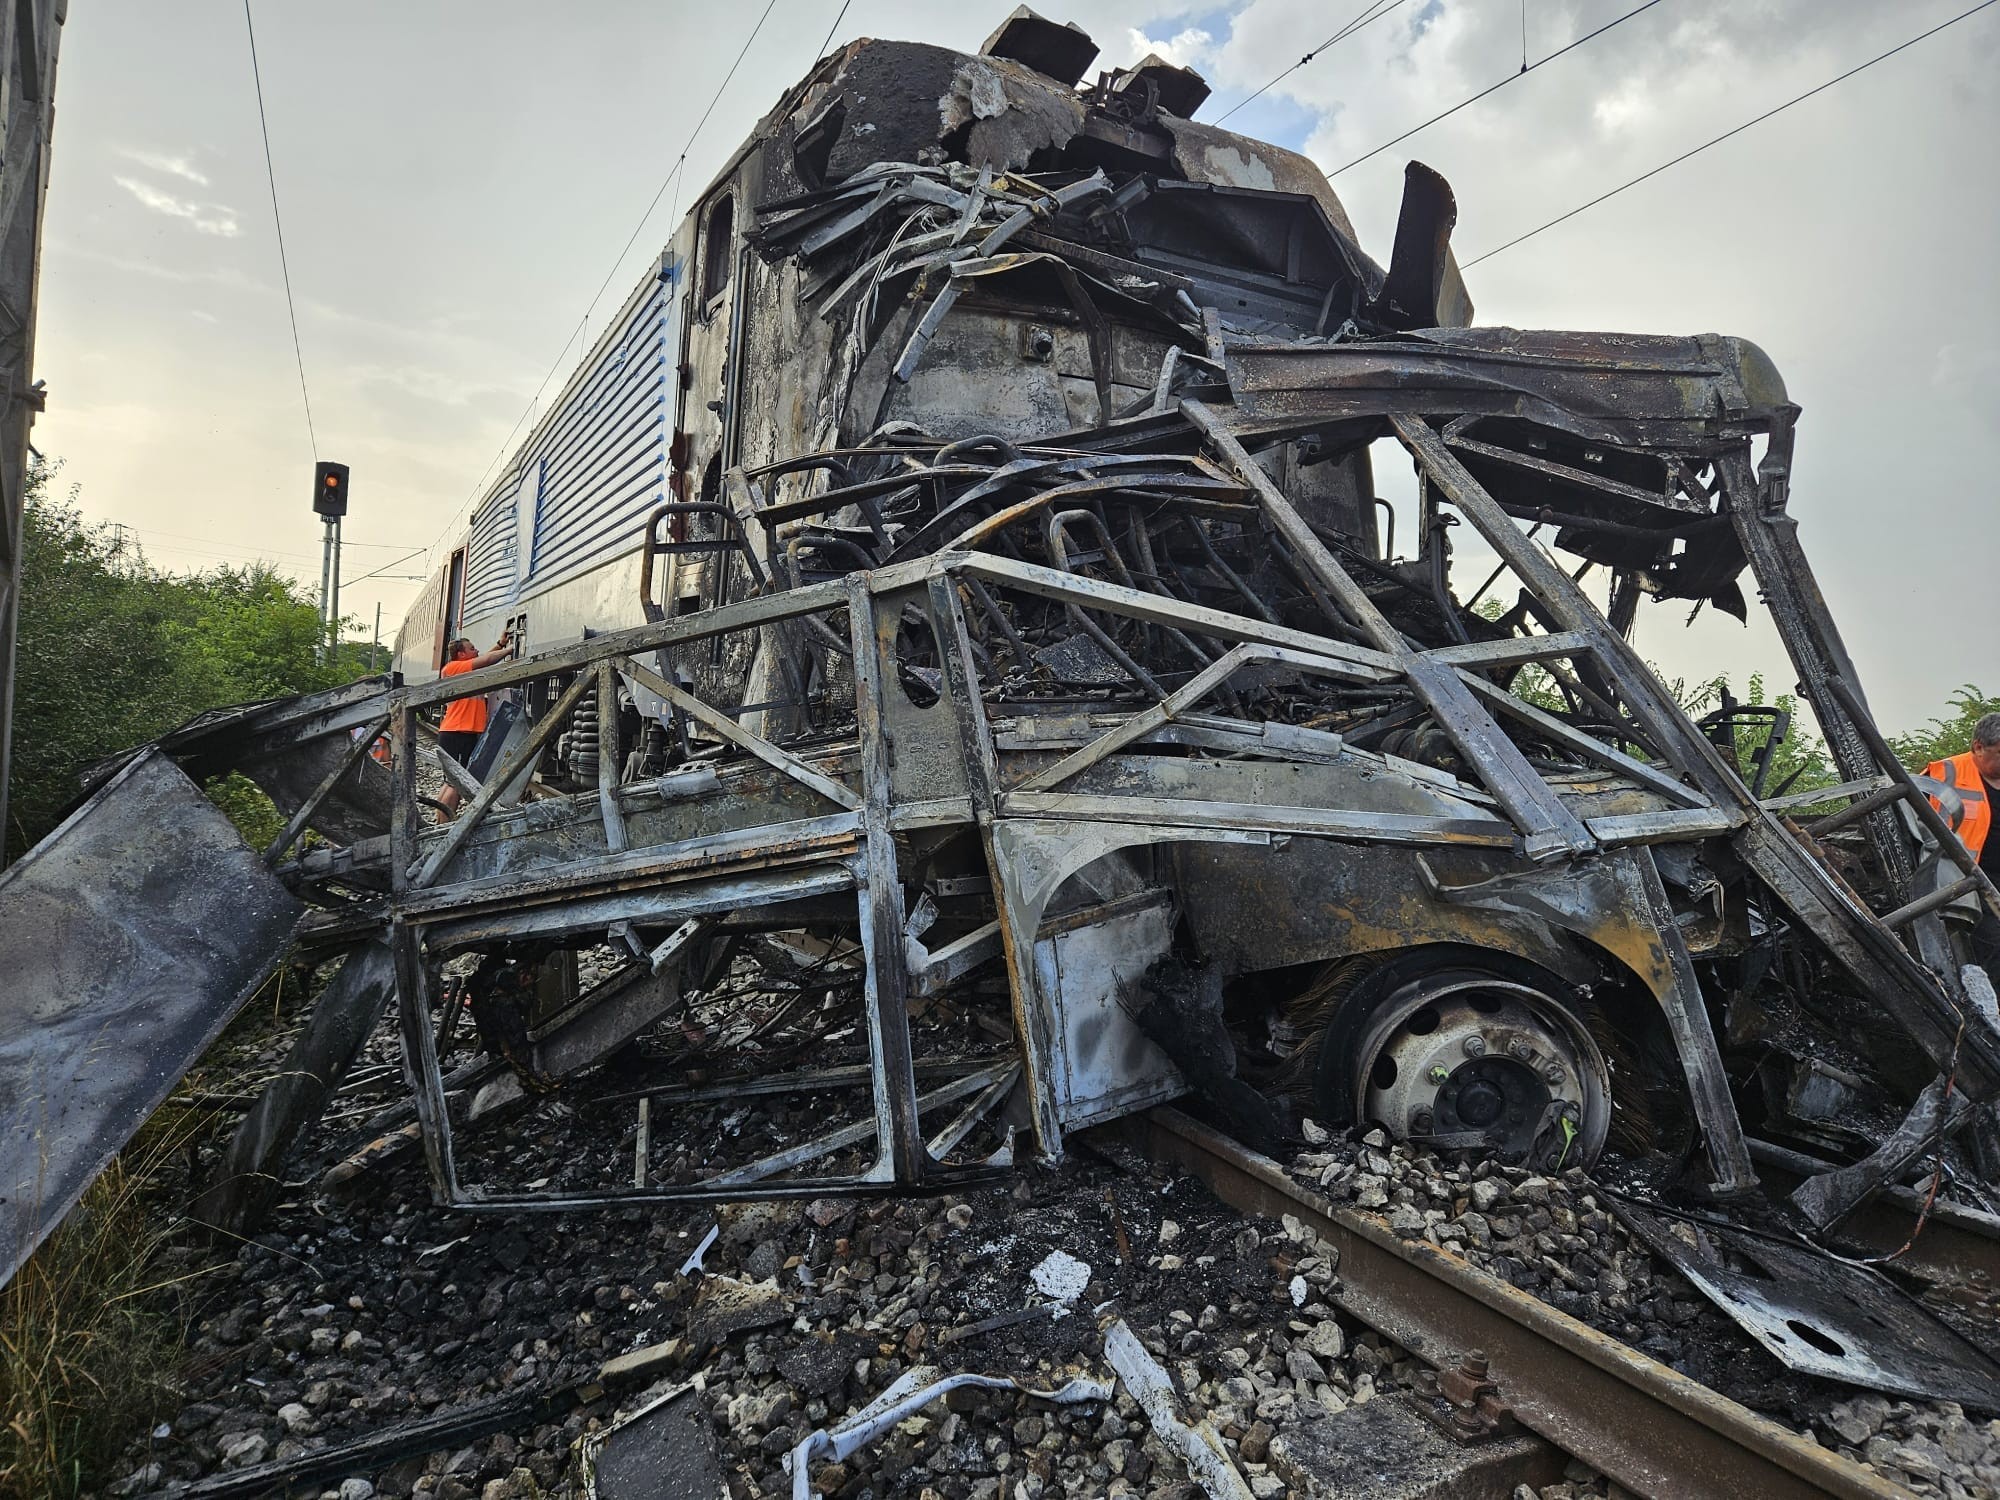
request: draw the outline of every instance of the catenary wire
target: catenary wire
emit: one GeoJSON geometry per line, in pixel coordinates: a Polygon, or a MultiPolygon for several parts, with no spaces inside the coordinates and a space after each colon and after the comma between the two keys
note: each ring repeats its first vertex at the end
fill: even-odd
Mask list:
{"type": "MultiPolygon", "coordinates": [[[[320,560],[299,554],[254,547],[228,548],[203,547],[171,542],[154,542],[138,538],[134,544],[137,551],[148,558],[160,553],[239,568],[269,563],[276,571],[294,574],[309,564],[316,564],[320,560]]],[[[420,582],[428,581],[428,575],[398,575],[376,570],[357,579],[343,580],[343,587],[366,580],[420,582]]],[[[419,548],[415,555],[421,555],[424,549],[419,548]]]]}
{"type": "Polygon", "coordinates": [[[1983,0],[1978,4],[1938,24],[1747,121],[1506,242],[1463,263],[1462,269],[1468,269],[1567,221],[1737,135],[1994,5],[1997,0],[1983,0]]]}
{"type": "Polygon", "coordinates": [[[1333,35],[1228,110],[1212,123],[1219,125],[1290,75],[1313,61],[1318,55],[1401,6],[1406,0],[1392,0],[1385,6],[1382,0],[1372,0],[1333,35]]]}
{"type": "MultiPolygon", "coordinates": [[[[576,326],[545,373],[533,396],[473,487],[466,504],[475,503],[494,470],[507,453],[521,427],[536,408],[546,387],[587,325],[590,316],[672,183],[677,181],[685,168],[686,158],[774,8],[777,0],[768,0],[758,20],[712,96],[671,167],[625,242],[576,326]]],[[[456,522],[455,511],[426,551],[434,549],[456,522]]]]}
{"type": "MultiPolygon", "coordinates": [[[[357,578],[344,581],[343,587],[350,587],[355,584],[382,576],[390,569],[408,562],[413,559],[426,553],[429,548],[417,548],[382,565],[376,569],[357,578]]],[[[401,578],[409,575],[396,575],[401,578]]]]}
{"type": "Polygon", "coordinates": [[[1525,60],[1519,72],[1509,75],[1326,174],[1331,178],[1361,164],[1499,90],[1658,4],[1661,0],[1646,1],[1529,65],[1525,60]]]}
{"type": "Polygon", "coordinates": [[[318,460],[317,444],[286,251],[258,61],[250,1],[243,2],[258,113],[283,281],[311,450],[316,464],[318,460]]]}
{"type": "MultiPolygon", "coordinates": [[[[146,535],[167,537],[181,540],[226,547],[238,545],[226,538],[184,533],[120,522],[126,529],[146,535]]],[[[374,543],[344,539],[342,548],[364,548],[380,550],[402,550],[408,548],[408,543],[374,543]]],[[[287,553],[315,562],[319,561],[319,554],[287,553]]]]}
{"type": "Polygon", "coordinates": [[[817,57],[824,57],[850,6],[852,0],[844,0],[818,52],[817,57]]]}

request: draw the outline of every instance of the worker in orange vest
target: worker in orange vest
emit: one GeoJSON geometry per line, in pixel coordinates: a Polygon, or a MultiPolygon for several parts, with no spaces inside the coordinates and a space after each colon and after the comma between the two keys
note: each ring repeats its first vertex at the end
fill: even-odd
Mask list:
{"type": "MultiPolygon", "coordinates": [[[[1972,747],[1961,754],[1929,764],[1924,775],[1952,792],[1959,805],[1954,810],[1949,799],[1933,796],[1930,801],[1952,821],[1955,832],[1988,878],[2000,883],[2000,838],[1992,837],[1994,798],[2000,795],[2000,712],[1983,715],[1974,726],[1972,747]]],[[[1982,903],[1971,941],[1973,961],[1986,969],[1989,975],[2000,982],[2000,918],[1982,903]]]]}
{"type": "MultiPolygon", "coordinates": [[[[438,735],[439,749],[463,767],[469,768],[474,748],[487,725],[488,709],[484,695],[476,694],[454,700],[448,704],[438,735]]],[[[469,638],[460,637],[451,642],[441,675],[449,677],[488,666],[506,658],[511,652],[511,630],[503,630],[500,639],[490,651],[480,653],[469,638]]],[[[461,799],[456,787],[447,782],[438,797],[446,819],[454,817],[461,799]]]]}

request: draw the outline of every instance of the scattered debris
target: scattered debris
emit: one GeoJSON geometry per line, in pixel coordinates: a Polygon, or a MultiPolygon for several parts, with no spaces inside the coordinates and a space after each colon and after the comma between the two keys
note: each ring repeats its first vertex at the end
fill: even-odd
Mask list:
{"type": "Polygon", "coordinates": [[[712,1274],[702,1281],[689,1322],[689,1339],[699,1349],[711,1347],[746,1329],[771,1326],[789,1319],[792,1305],[773,1280],[747,1282],[712,1274]]]}
{"type": "Polygon", "coordinates": [[[1613,1210],[1661,1257],[1787,1367],[1824,1378],[1901,1395],[1952,1401],[2000,1412],[2000,1363],[1925,1310],[1873,1269],[1844,1260],[1824,1250],[1735,1227],[1712,1215],[1681,1214],[1673,1218],[1632,1202],[1613,1199],[1613,1210]]]}
{"type": "Polygon", "coordinates": [[[715,1243],[721,1232],[720,1223],[711,1226],[681,1265],[678,1272],[681,1276],[700,1275],[704,1273],[703,1259],[707,1252],[715,1243]]]}
{"type": "Polygon", "coordinates": [[[1293,1156],[1292,1176],[1337,1202],[1375,1214],[1401,1233],[1457,1255],[1694,1379],[1872,1465],[1921,1494],[1958,1494],[1942,1482],[1992,1486],[2000,1477],[2000,1423],[1968,1422],[1954,1393],[1987,1392],[1973,1408],[1998,1412],[1981,1337],[1989,1338],[1993,1312],[1991,1282],[1943,1283],[1920,1305],[1872,1271],[1828,1257],[1800,1240],[1736,1229],[1712,1205],[1657,1211],[1574,1168],[1552,1176],[1488,1163],[1454,1163],[1372,1131],[1293,1156]],[[1894,1410],[1903,1433],[1937,1433],[1956,1420],[1955,1461],[1931,1474],[1887,1464],[1893,1442],[1871,1442],[1894,1410]],[[1916,1401],[1846,1394],[1855,1384],[1923,1398],[1916,1401]],[[1985,1309],[1962,1337],[1945,1324],[1980,1307],[1985,1309]],[[1841,1358],[1813,1340],[1846,1340],[1841,1358]]]}
{"type": "Polygon", "coordinates": [[[717,1453],[714,1432],[690,1381],[659,1395],[609,1426],[585,1437],[579,1447],[577,1463],[581,1493],[588,1500],[717,1500],[728,1493],[724,1469],[717,1453]]]}
{"type": "Polygon", "coordinates": [[[1091,1267],[1060,1249],[1053,1251],[1032,1270],[1031,1279],[1035,1287],[1045,1296],[1065,1308],[1075,1303],[1083,1294],[1091,1281],[1091,1267]]]}
{"type": "Polygon", "coordinates": [[[1055,1390],[1038,1389],[1018,1380],[968,1373],[943,1376],[937,1367],[920,1365],[905,1371],[869,1404],[832,1429],[817,1429],[801,1440],[786,1459],[794,1500],[813,1500],[809,1466],[815,1459],[843,1460],[915,1412],[957,1389],[1017,1390],[1033,1398],[1059,1405],[1108,1401],[1111,1388],[1098,1381],[1078,1376],[1055,1390]]]}
{"type": "Polygon", "coordinates": [[[1205,1419],[1191,1422],[1184,1415],[1168,1374],[1151,1358],[1123,1320],[1117,1320],[1105,1331],[1105,1356],[1145,1414],[1155,1433],[1185,1460],[1190,1474],[1212,1500],[1255,1500],[1250,1489],[1213,1428],[1205,1419]]]}
{"type": "Polygon", "coordinates": [[[378,1469],[405,1457],[432,1453],[494,1434],[535,1426],[601,1394],[601,1387],[590,1382],[545,1389],[518,1391],[384,1428],[358,1439],[302,1452],[294,1457],[260,1461],[268,1445],[259,1434],[243,1434],[244,1441],[224,1449],[224,1458],[250,1453],[257,1455],[232,1471],[170,1491],[176,1500],[241,1500],[297,1485],[378,1469]]]}

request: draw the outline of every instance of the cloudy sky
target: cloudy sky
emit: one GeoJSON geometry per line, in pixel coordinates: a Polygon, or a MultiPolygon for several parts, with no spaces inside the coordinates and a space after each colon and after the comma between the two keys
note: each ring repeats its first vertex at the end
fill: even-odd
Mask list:
{"type": "MultiPolygon", "coordinates": [[[[669,233],[672,188],[614,266],[762,9],[675,0],[429,5],[403,0],[255,0],[264,93],[320,454],[354,466],[348,557],[345,608],[367,624],[380,600],[386,637],[416,591],[426,549],[453,527],[554,360],[560,379],[669,233]]],[[[1960,682],[2000,689],[1984,623],[1993,619],[2000,434],[2000,207],[1990,159],[2000,132],[2000,5],[1467,272],[1481,323],[1746,336],[1771,352],[1804,410],[1793,502],[1811,555],[1880,714],[1897,729],[1929,717],[1960,682]]],[[[182,569],[266,557],[317,582],[319,526],[309,511],[310,450],[282,292],[242,7],[227,0],[77,0],[63,35],[37,364],[50,396],[34,437],[91,518],[122,521],[155,564],[182,569]]],[[[1347,172],[1336,168],[1523,65],[1565,45],[1641,0],[1406,0],[1233,115],[1229,126],[1304,150],[1330,171],[1368,249],[1386,261],[1405,159],[1418,156],[1451,179],[1461,208],[1456,245],[1464,262],[1969,7],[1975,0],[1664,0],[1447,121],[1347,172]]],[[[1213,120],[1340,28],[1361,0],[1265,0],[1190,9],[1142,0],[1081,0],[1067,9],[1116,64],[1155,49],[1202,70],[1216,90],[1199,117],[1213,120]]],[[[1011,6],[772,0],[772,11],[688,156],[688,182],[703,182],[833,32],[975,46],[1011,6]]],[[[1673,673],[1790,676],[1769,629],[1655,610],[1642,617],[1641,648],[1673,673]]]]}

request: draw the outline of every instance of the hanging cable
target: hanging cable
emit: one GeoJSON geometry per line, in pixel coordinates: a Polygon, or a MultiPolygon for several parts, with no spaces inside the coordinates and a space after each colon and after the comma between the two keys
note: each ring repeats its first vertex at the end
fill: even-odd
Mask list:
{"type": "Polygon", "coordinates": [[[817,57],[824,57],[848,10],[851,0],[843,0],[835,19],[820,47],[817,57]]]}
{"type": "Polygon", "coordinates": [[[1567,221],[1743,132],[1990,7],[1997,0],[1983,0],[1978,4],[1853,67],[1831,79],[1641,174],[1557,217],[1464,263],[1461,269],[1468,269],[1567,221]]]}
{"type": "MultiPolygon", "coordinates": [[[[667,191],[681,176],[689,153],[774,8],[776,0],[768,0],[758,20],[718,86],[671,167],[613,262],[568,339],[556,355],[526,407],[473,487],[466,504],[476,503],[494,469],[508,453],[516,435],[536,408],[548,384],[587,325],[590,316],[667,191]]],[[[448,521],[431,548],[444,538],[454,522],[448,521]]]]}
{"type": "Polygon", "coordinates": [[[1531,64],[1524,61],[1521,70],[1500,80],[1328,173],[1329,179],[1339,175],[1490,95],[1658,4],[1662,0],[1646,0],[1641,4],[1531,64]]]}
{"type": "Polygon", "coordinates": [[[317,445],[286,252],[263,94],[249,0],[243,0],[254,85],[281,266],[281,273],[287,305],[310,444],[315,463],[319,461],[317,445]]]}
{"type": "Polygon", "coordinates": [[[1406,0],[1391,0],[1385,5],[1382,0],[1373,0],[1338,31],[1248,96],[1234,105],[1213,123],[1219,125],[1287,77],[1310,63],[1320,54],[1401,6],[1406,0]]]}

